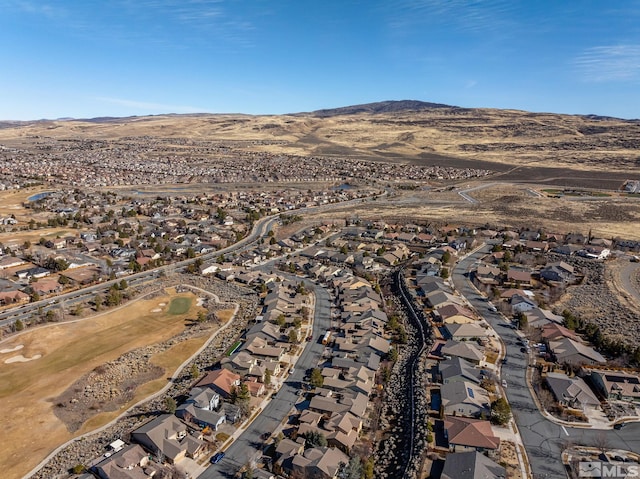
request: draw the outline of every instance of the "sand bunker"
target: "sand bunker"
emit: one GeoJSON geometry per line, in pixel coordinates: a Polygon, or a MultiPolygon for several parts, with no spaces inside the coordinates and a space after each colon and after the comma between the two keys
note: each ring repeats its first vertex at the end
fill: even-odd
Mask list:
{"type": "Polygon", "coordinates": [[[4,361],[5,364],[8,364],[18,362],[26,362],[38,359],[42,357],[40,354],[37,354],[33,356],[29,358],[28,358],[22,355],[20,355],[14,356],[4,361]]]}
{"type": "Polygon", "coordinates": [[[196,306],[200,307],[204,305],[205,299],[203,298],[197,298],[196,306]]]}
{"type": "Polygon", "coordinates": [[[162,311],[162,309],[160,308],[155,308],[150,311],[153,313],[157,313],[162,311]]]}
{"type": "Polygon", "coordinates": [[[25,346],[21,344],[9,349],[4,349],[0,350],[0,354],[2,354],[14,352],[19,350],[23,348],[25,346]]]}
{"type": "Polygon", "coordinates": [[[162,302],[163,303],[159,303],[158,306],[162,307],[166,306],[166,303],[162,302]]]}

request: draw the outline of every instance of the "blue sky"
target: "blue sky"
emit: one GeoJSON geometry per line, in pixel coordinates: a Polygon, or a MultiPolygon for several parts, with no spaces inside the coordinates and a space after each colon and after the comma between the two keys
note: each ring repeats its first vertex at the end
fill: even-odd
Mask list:
{"type": "Polygon", "coordinates": [[[275,114],[305,111],[387,100],[412,99],[470,107],[488,107],[640,118],[640,0],[593,1],[529,0],[13,0],[0,0],[0,119],[28,120],[41,118],[119,116],[193,112],[275,114]]]}

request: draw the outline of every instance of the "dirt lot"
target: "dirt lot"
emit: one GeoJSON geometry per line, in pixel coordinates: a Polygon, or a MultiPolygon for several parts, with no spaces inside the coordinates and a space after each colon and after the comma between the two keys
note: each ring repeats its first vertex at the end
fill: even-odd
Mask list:
{"type": "MultiPolygon", "coordinates": [[[[74,435],[54,413],[55,405],[60,402],[57,398],[79,378],[132,350],[164,342],[185,330],[188,318],[195,318],[199,308],[195,306],[195,295],[183,292],[180,297],[191,298],[191,308],[185,314],[167,314],[172,297],[167,295],[133,302],[115,310],[75,322],[51,325],[28,331],[1,343],[0,366],[0,395],[4,408],[13,414],[3,414],[0,423],[4,432],[0,450],[0,462],[4,467],[3,477],[18,477],[30,469],[56,446],[68,440],[74,435]],[[31,360],[24,362],[4,362],[18,356],[31,360]],[[24,418],[32,418],[28,423],[24,418]]],[[[147,376],[141,375],[140,380],[151,380],[160,373],[160,378],[135,391],[137,385],[129,384],[133,389],[123,398],[130,404],[163,386],[166,382],[165,376],[203,344],[207,335],[185,342],[175,344],[156,355],[151,354],[149,358],[153,374],[147,376]]],[[[103,412],[79,429],[79,434],[106,422],[117,414],[120,406],[117,402],[113,412],[104,412],[99,403],[92,411],[93,415],[103,412]]]]}
{"type": "MultiPolygon", "coordinates": [[[[382,198],[361,206],[338,207],[328,213],[310,217],[326,221],[356,216],[363,220],[374,220],[383,219],[391,223],[404,221],[438,225],[488,225],[512,227],[542,228],[546,231],[559,233],[580,232],[586,235],[590,229],[593,235],[605,238],[619,237],[627,239],[640,239],[640,232],[636,226],[640,220],[640,201],[634,198],[621,197],[609,198],[553,198],[532,194],[528,189],[542,191],[543,186],[537,185],[528,186],[513,184],[491,184],[487,187],[468,193],[481,202],[474,204],[467,202],[454,191],[426,190],[400,191],[397,196],[388,199],[382,198]]],[[[471,182],[463,188],[478,186],[478,182],[471,182]]]]}
{"type": "Polygon", "coordinates": [[[515,444],[513,442],[503,441],[501,444],[500,454],[499,463],[505,465],[508,479],[522,479],[522,474],[517,456],[515,444]]]}

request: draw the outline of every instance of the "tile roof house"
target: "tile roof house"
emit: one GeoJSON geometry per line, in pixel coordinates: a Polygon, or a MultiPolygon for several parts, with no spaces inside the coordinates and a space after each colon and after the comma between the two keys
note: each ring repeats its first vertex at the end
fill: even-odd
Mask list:
{"type": "Polygon", "coordinates": [[[450,451],[454,452],[471,451],[479,451],[477,452],[489,451],[498,449],[500,445],[500,439],[494,435],[489,421],[469,418],[460,417],[446,416],[444,420],[445,435],[448,442],[450,451]]]}
{"type": "Polygon", "coordinates": [[[210,371],[201,379],[197,382],[196,386],[203,387],[207,387],[211,388],[215,391],[222,397],[227,398],[231,397],[232,388],[240,385],[240,375],[223,368],[218,370],[210,371]]]}
{"type": "Polygon", "coordinates": [[[484,455],[476,451],[468,451],[466,452],[452,453],[447,455],[444,467],[441,475],[441,479],[503,479],[507,477],[506,470],[504,467],[496,463],[484,455]]]}

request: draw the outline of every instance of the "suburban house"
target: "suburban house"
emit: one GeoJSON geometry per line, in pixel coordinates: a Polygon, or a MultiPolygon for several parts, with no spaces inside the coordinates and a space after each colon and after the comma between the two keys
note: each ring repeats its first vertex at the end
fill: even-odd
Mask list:
{"type": "Polygon", "coordinates": [[[204,442],[198,437],[189,434],[187,426],[174,415],[164,414],[152,420],[131,432],[131,439],[140,444],[153,454],[161,456],[171,463],[175,463],[187,456],[196,458],[204,451],[204,442]]]}
{"type": "Polygon", "coordinates": [[[573,331],[559,324],[553,323],[549,323],[542,327],[541,335],[542,339],[549,341],[553,341],[558,340],[563,338],[567,338],[571,339],[575,341],[580,341],[580,337],[573,331]]]}
{"type": "Polygon", "coordinates": [[[127,446],[109,456],[95,466],[95,471],[101,479],[147,479],[157,473],[161,467],[155,463],[149,460],[149,454],[143,450],[141,446],[136,444],[127,446]]]}
{"type": "Polygon", "coordinates": [[[513,313],[525,313],[532,310],[538,306],[535,301],[526,296],[522,296],[519,294],[514,294],[509,300],[510,305],[513,313]]]}
{"type": "Polygon", "coordinates": [[[454,357],[440,362],[438,366],[441,382],[445,384],[456,382],[462,382],[467,381],[476,384],[480,384],[481,380],[481,372],[479,369],[475,369],[473,364],[459,357],[454,357]]]}
{"type": "Polygon", "coordinates": [[[509,269],[507,273],[507,277],[506,282],[508,284],[514,285],[518,287],[521,286],[531,286],[531,273],[527,271],[518,270],[514,269],[509,269]]]}
{"type": "Polygon", "coordinates": [[[540,277],[549,281],[565,283],[571,283],[575,281],[575,272],[574,267],[563,261],[557,263],[553,263],[548,265],[540,271],[540,277]]]}
{"type": "Polygon", "coordinates": [[[47,295],[60,292],[63,290],[63,286],[58,282],[57,278],[47,279],[49,278],[43,278],[30,284],[31,289],[36,293],[41,296],[47,295]]]}
{"type": "Polygon", "coordinates": [[[444,408],[444,413],[448,415],[453,415],[453,414],[471,417],[490,416],[490,403],[487,391],[475,384],[468,381],[456,381],[441,385],[441,390],[442,404],[444,408]]]}
{"type": "Polygon", "coordinates": [[[491,265],[482,264],[477,267],[474,278],[478,283],[485,285],[495,285],[500,284],[500,277],[502,276],[502,272],[497,266],[491,265]]]}
{"type": "Polygon", "coordinates": [[[455,340],[468,340],[476,338],[482,338],[487,336],[487,330],[476,323],[470,324],[446,324],[444,327],[444,337],[455,340]]]}
{"type": "Polygon", "coordinates": [[[453,452],[475,451],[480,452],[497,450],[500,445],[500,439],[494,435],[489,421],[462,417],[446,416],[444,420],[444,433],[449,445],[449,450],[453,452]]]}
{"type": "Polygon", "coordinates": [[[29,295],[23,292],[18,290],[12,291],[0,291],[0,305],[8,305],[12,304],[25,303],[29,301],[30,297],[29,295]]]}
{"type": "Polygon", "coordinates": [[[299,475],[299,477],[305,477],[317,479],[334,479],[338,477],[338,473],[349,463],[349,457],[337,448],[320,447],[316,447],[305,450],[303,454],[298,454],[292,457],[290,475],[299,475]]]}
{"type": "Polygon", "coordinates": [[[210,371],[195,385],[199,387],[210,387],[222,397],[227,399],[231,397],[233,388],[240,386],[240,375],[223,368],[218,370],[210,371]]]}
{"type": "Polygon", "coordinates": [[[468,309],[456,304],[450,304],[441,307],[435,310],[435,314],[442,322],[452,324],[459,324],[470,323],[476,321],[474,314],[468,309]]]}
{"type": "Polygon", "coordinates": [[[441,475],[441,479],[503,479],[507,477],[506,471],[504,467],[496,463],[483,454],[477,451],[468,451],[464,452],[451,453],[447,455],[445,464],[441,475]]]}
{"type": "Polygon", "coordinates": [[[458,357],[464,359],[473,364],[479,364],[484,358],[484,353],[476,343],[467,341],[462,341],[448,340],[441,346],[440,351],[442,357],[458,357]]]}
{"type": "Polygon", "coordinates": [[[536,307],[526,312],[526,316],[528,320],[528,326],[534,328],[544,328],[548,326],[553,325],[558,326],[563,323],[563,317],[555,314],[551,311],[537,307],[536,307]]]}
{"type": "Polygon", "coordinates": [[[602,364],[606,362],[605,358],[591,347],[568,338],[562,338],[558,340],[549,342],[549,346],[555,357],[557,362],[561,364],[565,363],[576,366],[602,364]]]}
{"type": "Polygon", "coordinates": [[[622,400],[627,401],[640,402],[640,375],[621,371],[611,371],[592,369],[585,369],[587,374],[586,377],[594,386],[596,390],[602,394],[607,400],[622,400]]]}
{"type": "Polygon", "coordinates": [[[201,427],[207,426],[217,431],[220,426],[226,422],[226,415],[222,412],[216,412],[212,410],[201,409],[197,407],[192,403],[184,403],[176,409],[176,416],[188,422],[192,422],[197,424],[201,427]]]}
{"type": "Polygon", "coordinates": [[[546,377],[546,383],[556,399],[562,406],[574,409],[578,409],[584,411],[596,409],[600,406],[600,401],[591,390],[582,378],[576,377],[571,378],[565,374],[561,373],[548,373],[546,377]]]}
{"type": "Polygon", "coordinates": [[[219,394],[209,387],[194,387],[191,391],[189,397],[185,403],[191,404],[200,409],[212,411],[218,408],[220,400],[219,394]]]}

